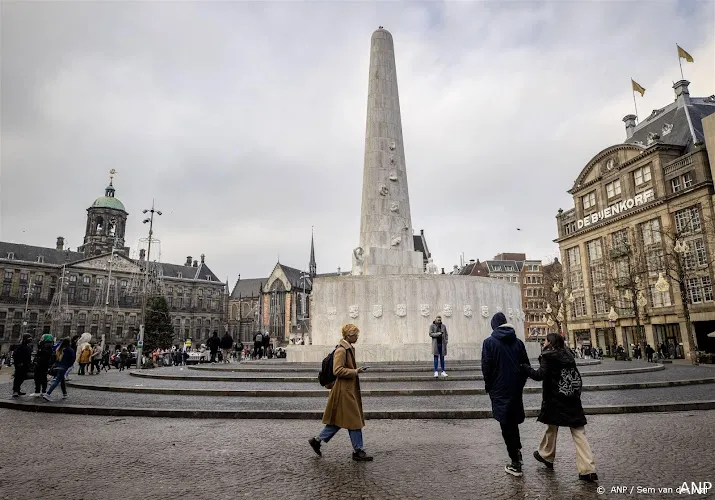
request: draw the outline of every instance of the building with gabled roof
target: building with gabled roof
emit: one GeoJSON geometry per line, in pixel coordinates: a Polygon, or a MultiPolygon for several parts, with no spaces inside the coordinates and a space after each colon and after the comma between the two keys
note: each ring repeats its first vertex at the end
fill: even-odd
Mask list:
{"type": "Polygon", "coordinates": [[[674,100],[638,123],[635,115],[624,116],[625,140],[602,149],[581,168],[568,192],[573,196],[574,208],[558,211],[556,218],[563,273],[569,295],[567,321],[569,342],[572,346],[591,345],[610,353],[620,344],[630,353],[635,345],[663,346],[672,355],[683,357],[696,349],[715,351],[715,341],[706,335],[715,330],[715,304],[712,263],[715,254],[713,170],[715,166],[715,96],[691,98],[686,79],[674,83],[674,100]],[[685,252],[678,254],[679,245],[684,245],[685,252]]]}

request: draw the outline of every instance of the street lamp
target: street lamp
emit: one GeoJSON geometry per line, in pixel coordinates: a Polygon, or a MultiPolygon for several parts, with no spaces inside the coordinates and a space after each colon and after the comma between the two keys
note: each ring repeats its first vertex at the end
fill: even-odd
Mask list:
{"type": "Polygon", "coordinates": [[[142,315],[139,336],[137,343],[137,369],[141,368],[143,344],[145,329],[147,298],[147,288],[149,273],[149,267],[151,247],[153,231],[153,223],[154,215],[162,215],[161,211],[155,209],[153,200],[151,209],[145,209],[141,212],[144,214],[150,213],[150,216],[143,220],[144,224],[149,223],[149,234],[147,254],[145,264],[145,272],[142,297],[142,315]]]}

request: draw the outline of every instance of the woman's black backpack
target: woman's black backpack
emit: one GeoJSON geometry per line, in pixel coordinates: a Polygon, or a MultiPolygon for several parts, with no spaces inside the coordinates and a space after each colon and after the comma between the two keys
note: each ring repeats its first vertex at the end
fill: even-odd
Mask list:
{"type": "Polygon", "coordinates": [[[336,350],[338,346],[323,359],[322,363],[321,370],[318,375],[318,380],[320,384],[324,387],[332,383],[334,383],[337,378],[334,374],[333,369],[334,355],[336,350]]]}

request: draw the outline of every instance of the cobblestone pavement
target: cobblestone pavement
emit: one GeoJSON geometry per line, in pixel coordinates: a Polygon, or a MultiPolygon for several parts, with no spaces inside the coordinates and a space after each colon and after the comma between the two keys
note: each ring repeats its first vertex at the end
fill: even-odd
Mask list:
{"type": "MultiPolygon", "coordinates": [[[[375,457],[375,462],[362,464],[351,462],[348,436],[342,432],[324,448],[324,458],[316,458],[306,441],[321,428],[318,421],[195,420],[150,418],[117,418],[38,414],[0,410],[0,438],[4,460],[0,461],[0,499],[6,500],[107,500],[184,498],[189,499],[385,499],[616,499],[625,496],[609,492],[613,486],[660,488],[680,486],[684,481],[715,481],[715,425],[715,411],[629,415],[591,416],[587,430],[605,495],[597,495],[597,486],[578,481],[573,446],[567,432],[562,432],[558,443],[556,469],[550,472],[532,459],[531,453],[538,445],[544,426],[530,418],[521,428],[525,465],[523,478],[514,478],[503,471],[507,457],[497,423],[493,420],[461,421],[369,421],[364,431],[366,447],[375,457]]],[[[683,498],[676,494],[634,494],[629,498],[656,499],[683,498]]],[[[695,494],[684,498],[714,498],[695,494]]]]}

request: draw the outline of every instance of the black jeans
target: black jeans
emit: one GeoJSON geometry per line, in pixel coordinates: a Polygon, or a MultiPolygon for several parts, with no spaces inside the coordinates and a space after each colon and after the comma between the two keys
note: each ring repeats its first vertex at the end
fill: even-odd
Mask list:
{"type": "Polygon", "coordinates": [[[28,372],[27,368],[21,368],[19,369],[16,367],[14,375],[13,388],[13,393],[17,393],[21,392],[21,388],[22,384],[27,377],[27,372],[28,372]]]}
{"type": "Polygon", "coordinates": [[[216,358],[218,351],[213,351],[212,349],[210,352],[211,355],[210,360],[211,363],[215,363],[216,362],[216,358]]]}
{"type": "Polygon", "coordinates": [[[95,367],[98,374],[99,373],[101,369],[100,368],[100,364],[101,360],[99,359],[92,359],[91,361],[91,365],[90,372],[93,373],[94,373],[95,367]]]}
{"type": "Polygon", "coordinates": [[[34,377],[35,387],[35,394],[45,393],[47,389],[48,379],[47,380],[48,366],[43,366],[37,365],[35,369],[34,377]]]}
{"type": "Polygon", "coordinates": [[[506,445],[509,456],[512,462],[521,462],[521,455],[520,451],[522,447],[520,440],[519,428],[517,423],[500,423],[503,438],[506,445]]]}

